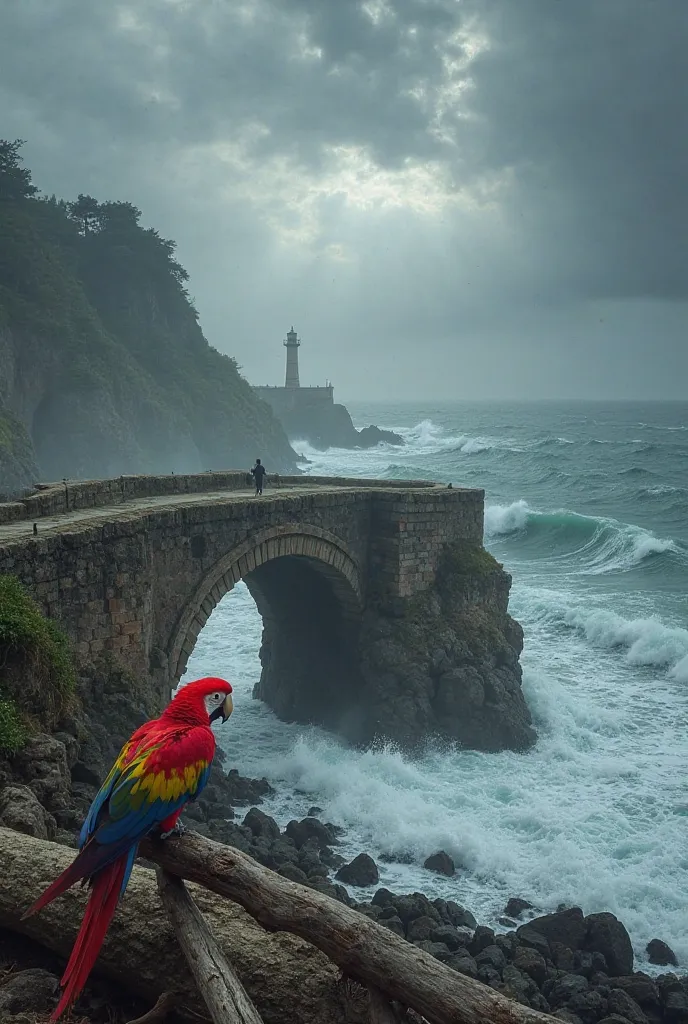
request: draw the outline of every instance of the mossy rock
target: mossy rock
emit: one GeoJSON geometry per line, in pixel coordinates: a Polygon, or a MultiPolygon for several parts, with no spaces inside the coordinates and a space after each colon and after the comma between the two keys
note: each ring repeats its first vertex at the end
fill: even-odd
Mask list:
{"type": "Polygon", "coordinates": [[[53,729],[73,698],[76,678],[68,639],[55,623],[43,616],[38,606],[15,577],[0,574],[0,707],[0,752],[13,753],[20,749],[32,728],[53,729]]]}

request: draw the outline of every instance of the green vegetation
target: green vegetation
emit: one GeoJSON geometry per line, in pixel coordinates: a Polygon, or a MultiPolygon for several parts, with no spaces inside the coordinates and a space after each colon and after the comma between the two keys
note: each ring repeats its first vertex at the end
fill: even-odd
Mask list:
{"type": "Polygon", "coordinates": [[[504,567],[486,549],[481,546],[458,543],[450,547],[443,556],[441,571],[447,575],[478,576],[484,576],[500,570],[504,567]]]}
{"type": "Polygon", "coordinates": [[[0,140],[0,376],[5,365],[31,379],[32,393],[40,398],[31,419],[32,438],[41,470],[47,478],[103,476],[131,472],[185,472],[249,464],[260,452],[278,472],[294,467],[294,455],[278,422],[240,375],[234,360],[212,348],[204,337],[186,286],[188,274],[175,258],[175,243],[140,223],[142,212],[128,202],[102,202],[83,194],[73,202],[40,196],[21,160],[21,143],[0,140]]]}
{"type": "Polygon", "coordinates": [[[69,643],[66,637],[53,622],[45,618],[36,604],[15,577],[0,574],[0,752],[15,753],[23,744],[32,726],[54,727],[63,711],[67,708],[74,692],[76,680],[69,643]]]}

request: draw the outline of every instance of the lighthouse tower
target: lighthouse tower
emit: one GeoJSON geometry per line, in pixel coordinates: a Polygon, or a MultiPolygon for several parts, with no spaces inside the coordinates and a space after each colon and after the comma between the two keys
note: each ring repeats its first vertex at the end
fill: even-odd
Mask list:
{"type": "Polygon", "coordinates": [[[289,389],[300,387],[298,362],[298,349],[301,345],[293,326],[287,335],[287,340],[283,343],[287,350],[285,387],[289,389]]]}

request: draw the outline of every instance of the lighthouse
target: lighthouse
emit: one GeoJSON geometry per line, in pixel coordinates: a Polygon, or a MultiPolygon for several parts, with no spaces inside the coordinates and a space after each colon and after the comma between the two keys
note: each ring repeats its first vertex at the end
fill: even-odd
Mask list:
{"type": "Polygon", "coordinates": [[[298,349],[301,345],[293,326],[287,335],[287,340],[283,343],[287,350],[285,388],[300,388],[298,361],[298,349]]]}

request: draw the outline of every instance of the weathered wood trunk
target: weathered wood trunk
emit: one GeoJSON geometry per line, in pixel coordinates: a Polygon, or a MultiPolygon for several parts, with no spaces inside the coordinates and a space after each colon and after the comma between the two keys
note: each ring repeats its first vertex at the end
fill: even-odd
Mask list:
{"type": "Polygon", "coordinates": [[[387,997],[415,1010],[432,1024],[552,1024],[552,1018],[506,998],[487,986],[453,971],[428,954],[356,911],[322,894],[287,880],[262,866],[241,852],[191,833],[165,842],[146,840],[141,852],[172,873],[198,882],[215,892],[239,903],[267,928],[290,931],[306,939],[322,950],[353,979],[378,989],[387,997]]]}
{"type": "Polygon", "coordinates": [[[208,1008],[214,1024],[264,1024],[232,967],[224,954],[182,880],[158,868],[157,877],[159,890],[162,902],[201,995],[208,1008]]]}
{"type": "MultiPolygon", "coordinates": [[[[190,884],[189,890],[266,1024],[343,1024],[347,1019],[342,986],[338,982],[339,972],[326,956],[306,942],[286,933],[269,934],[237,905],[190,884]]],[[[153,871],[136,866],[128,888],[115,915],[94,972],[114,980],[146,999],[151,1006],[165,990],[183,990],[188,1009],[208,1020],[208,1014],[162,906],[153,871]]],[[[28,936],[67,958],[80,925],[88,893],[76,886],[34,917],[20,923],[21,914],[71,861],[75,851],[0,827],[0,926],[28,936]]],[[[199,1021],[177,1005],[175,1012],[191,1024],[199,1021]]]]}

